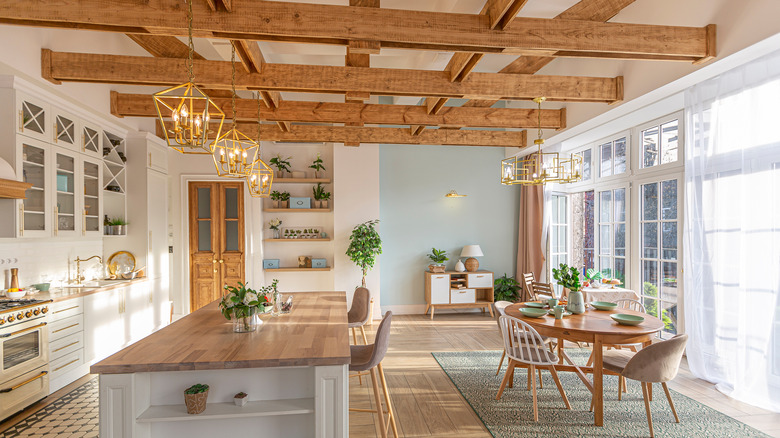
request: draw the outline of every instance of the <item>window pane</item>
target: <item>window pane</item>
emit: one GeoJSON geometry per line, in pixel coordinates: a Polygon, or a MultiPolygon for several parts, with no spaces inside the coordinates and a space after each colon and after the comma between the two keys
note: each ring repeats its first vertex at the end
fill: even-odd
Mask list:
{"type": "Polygon", "coordinates": [[[567,235],[565,226],[561,226],[560,228],[559,226],[558,237],[558,252],[561,253],[566,253],[567,251],[567,244],[566,239],[567,235]]]}
{"type": "Polygon", "coordinates": [[[625,198],[626,196],[625,189],[614,189],[614,222],[625,222],[625,198]]]}
{"type": "Polygon", "coordinates": [[[552,211],[551,220],[553,224],[555,224],[560,223],[559,218],[559,214],[558,210],[559,208],[559,204],[557,201],[557,196],[553,196],[551,204],[552,204],[552,211]]]}
{"type": "Polygon", "coordinates": [[[197,199],[198,211],[198,218],[211,218],[210,193],[211,189],[207,187],[202,188],[198,188],[197,193],[198,201],[197,199]]]}
{"type": "Polygon", "coordinates": [[[661,297],[664,300],[677,303],[677,262],[662,262],[661,297]]]}
{"type": "Polygon", "coordinates": [[[602,255],[611,254],[611,225],[600,225],[600,244],[599,253],[602,255]]]}
{"type": "Polygon", "coordinates": [[[669,180],[661,183],[662,195],[662,219],[669,220],[677,219],[677,180],[669,180]]]}
{"type": "Polygon", "coordinates": [[[612,258],[608,257],[600,257],[599,260],[599,265],[600,271],[604,277],[609,278],[613,277],[612,276],[612,271],[610,263],[612,258]]]}
{"type": "Polygon", "coordinates": [[[225,188],[225,218],[238,218],[238,188],[225,188]]]}
{"type": "Polygon", "coordinates": [[[226,251],[239,251],[239,240],[238,225],[238,221],[225,221],[226,247],[226,251]]]}
{"type": "Polygon", "coordinates": [[[563,224],[567,222],[566,213],[566,204],[567,200],[566,196],[559,196],[558,199],[559,206],[558,209],[558,219],[559,217],[558,223],[559,223],[563,224]]]}
{"type": "Polygon", "coordinates": [[[678,121],[674,120],[661,126],[662,157],[661,162],[663,164],[677,161],[678,157],[678,121]]]}
{"type": "Polygon", "coordinates": [[[677,222],[662,222],[662,231],[663,259],[670,260],[677,260],[677,222]]]}
{"type": "Polygon", "coordinates": [[[643,211],[642,216],[643,220],[657,220],[658,216],[658,183],[653,183],[651,184],[646,184],[642,186],[642,209],[643,211]]]}
{"type": "Polygon", "coordinates": [[[592,153],[590,148],[581,152],[583,159],[583,180],[587,181],[591,179],[591,159],[592,153]]]}
{"type": "Polygon", "coordinates": [[[643,301],[644,301],[645,310],[647,314],[657,317],[658,315],[658,302],[656,299],[650,298],[645,297],[643,301]]]}
{"type": "Polygon", "coordinates": [[[624,284],[627,282],[625,281],[626,275],[626,263],[625,258],[616,257],[614,260],[614,272],[613,277],[618,279],[624,284]]]}
{"type": "Polygon", "coordinates": [[[202,220],[198,222],[198,251],[211,251],[211,220],[202,220]]]}
{"type": "Polygon", "coordinates": [[[612,191],[605,191],[600,193],[600,209],[599,222],[611,222],[611,209],[612,191]]]}
{"type": "Polygon", "coordinates": [[[659,146],[659,132],[658,127],[654,127],[642,132],[642,146],[643,154],[642,167],[645,168],[654,166],[658,164],[659,146]]]}
{"type": "Polygon", "coordinates": [[[643,246],[643,257],[648,258],[658,258],[658,224],[654,222],[642,224],[643,246]]]}
{"type": "Polygon", "coordinates": [[[662,334],[667,334],[672,336],[661,336],[665,339],[677,334],[676,325],[677,327],[677,305],[673,302],[668,302],[662,301],[658,304],[660,304],[662,315],[661,313],[661,318],[664,323],[664,329],[662,334]]]}
{"type": "Polygon", "coordinates": [[[604,177],[612,175],[612,142],[600,145],[600,176],[604,177]]]}
{"type": "Polygon", "coordinates": [[[619,139],[614,142],[614,175],[625,173],[626,169],[626,137],[619,139]]]}
{"type": "Polygon", "coordinates": [[[625,224],[620,224],[615,224],[615,232],[614,245],[615,249],[614,254],[617,256],[626,256],[625,228],[625,224]]]}
{"type": "Polygon", "coordinates": [[[642,267],[643,295],[651,297],[658,297],[658,262],[651,260],[644,260],[642,263],[642,267]]]}
{"type": "Polygon", "coordinates": [[[592,191],[575,193],[570,195],[571,207],[572,211],[571,218],[571,253],[570,264],[580,269],[594,268],[595,227],[594,220],[594,203],[595,193],[592,191]]]}

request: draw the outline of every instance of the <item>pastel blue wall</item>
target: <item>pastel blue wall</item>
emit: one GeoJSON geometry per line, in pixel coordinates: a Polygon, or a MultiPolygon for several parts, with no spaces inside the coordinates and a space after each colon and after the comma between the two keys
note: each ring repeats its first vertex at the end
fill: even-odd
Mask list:
{"type": "Polygon", "coordinates": [[[480,268],[495,272],[498,277],[506,273],[513,277],[515,269],[518,220],[519,188],[503,186],[499,182],[500,161],[504,158],[504,148],[438,146],[380,145],[380,231],[383,242],[383,253],[381,257],[381,306],[424,304],[424,272],[429,262],[426,256],[434,247],[447,250],[450,258],[446,268],[453,271],[462,247],[469,244],[479,244],[485,256],[479,258],[480,268]],[[462,198],[444,198],[445,193],[453,189],[469,196],[462,198]]]}

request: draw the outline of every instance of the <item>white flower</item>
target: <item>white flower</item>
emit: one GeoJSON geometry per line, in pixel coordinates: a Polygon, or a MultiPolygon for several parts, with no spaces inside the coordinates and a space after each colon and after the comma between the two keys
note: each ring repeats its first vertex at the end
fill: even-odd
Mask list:
{"type": "Polygon", "coordinates": [[[269,223],[270,227],[274,229],[278,227],[278,226],[282,224],[282,222],[280,219],[276,218],[275,218],[269,221],[269,223]]]}
{"type": "Polygon", "coordinates": [[[235,296],[233,293],[228,293],[230,294],[226,295],[224,299],[225,307],[230,308],[231,308],[236,304],[232,301],[232,297],[235,296]]]}
{"type": "Polygon", "coordinates": [[[258,299],[257,294],[251,292],[247,292],[244,297],[243,304],[249,306],[251,301],[257,301],[258,299]]]}

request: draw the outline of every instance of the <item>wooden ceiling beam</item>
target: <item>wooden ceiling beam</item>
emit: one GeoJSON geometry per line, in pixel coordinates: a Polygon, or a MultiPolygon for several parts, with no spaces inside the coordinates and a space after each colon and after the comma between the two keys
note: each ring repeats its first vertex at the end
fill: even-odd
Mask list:
{"type": "MultiPolygon", "coordinates": [[[[236,72],[236,87],[240,89],[313,92],[342,94],[348,91],[367,92],[371,94],[468,98],[526,100],[542,95],[553,101],[615,102],[623,99],[617,78],[496,74],[492,73],[473,73],[466,81],[452,83],[445,72],[420,70],[388,69],[310,65],[272,64],[265,64],[262,73],[236,72]]],[[[183,60],[131,56],[57,52],[51,52],[47,71],[42,71],[42,76],[56,81],[149,85],[174,85],[185,82],[187,74],[183,60]]],[[[206,88],[229,89],[231,82],[231,62],[195,60],[196,82],[206,88]]]]}
{"type": "MultiPolygon", "coordinates": [[[[512,128],[533,128],[537,126],[538,113],[536,109],[479,108],[445,107],[436,114],[429,114],[423,106],[351,103],[289,101],[282,101],[276,109],[260,108],[260,118],[265,121],[284,121],[318,123],[357,123],[391,125],[418,125],[452,127],[512,128]]],[[[151,94],[128,94],[111,92],[111,113],[118,117],[157,117],[151,94]]],[[[236,102],[236,118],[241,122],[250,122],[257,119],[257,104],[255,100],[238,98],[236,102]]],[[[546,129],[560,129],[565,127],[565,118],[561,110],[550,110],[541,111],[542,126],[546,129]]],[[[228,118],[233,117],[230,98],[212,98],[216,105],[225,111],[228,118]]]]}
{"type": "Polygon", "coordinates": [[[211,10],[215,12],[221,9],[223,9],[228,12],[232,12],[232,0],[206,0],[206,3],[211,10]]]}
{"type": "Polygon", "coordinates": [[[262,71],[265,60],[259,47],[255,41],[241,40],[231,40],[231,44],[235,47],[236,53],[240,60],[244,68],[247,73],[256,73],[262,71]]]}
{"type": "Polygon", "coordinates": [[[490,28],[495,29],[497,28],[503,30],[510,24],[522,7],[526,4],[528,0],[488,0],[483,9],[482,13],[488,16],[490,20],[490,28]]]}
{"type": "MultiPolygon", "coordinates": [[[[522,147],[526,145],[526,131],[453,130],[449,129],[438,129],[426,130],[423,134],[415,136],[410,134],[408,129],[400,128],[300,125],[292,125],[290,132],[282,132],[277,126],[265,124],[261,126],[260,138],[264,141],[293,142],[311,142],[385,144],[442,145],[470,146],[509,147],[522,147]]],[[[258,134],[258,123],[237,123],[240,131],[251,138],[255,138],[258,134]]],[[[230,129],[231,124],[226,123],[222,129],[230,129]]],[[[157,131],[158,136],[162,134],[159,125],[157,131]]]]}
{"type": "MultiPolygon", "coordinates": [[[[350,41],[376,41],[383,47],[487,53],[522,53],[530,50],[580,52],[585,56],[614,54],[621,57],[629,56],[635,59],[660,58],[692,62],[713,55],[714,49],[706,27],[690,27],[597,22],[580,20],[518,17],[504,30],[490,28],[490,18],[483,15],[253,0],[231,0],[233,14],[214,12],[204,3],[196,3],[193,23],[195,35],[199,37],[297,42],[312,42],[345,45],[350,41]]],[[[4,0],[0,5],[0,22],[20,25],[45,26],[181,36],[186,35],[186,9],[179,0],[155,0],[120,3],[101,0],[71,0],[54,4],[40,0],[4,0]]]]}

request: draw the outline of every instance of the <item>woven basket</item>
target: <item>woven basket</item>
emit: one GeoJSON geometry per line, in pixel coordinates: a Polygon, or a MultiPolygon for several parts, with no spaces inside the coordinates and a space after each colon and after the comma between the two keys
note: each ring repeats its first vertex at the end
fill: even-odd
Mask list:
{"type": "Polygon", "coordinates": [[[204,391],[206,392],[195,394],[184,394],[185,403],[188,414],[199,414],[203,412],[206,408],[207,400],[209,391],[204,391]]]}

